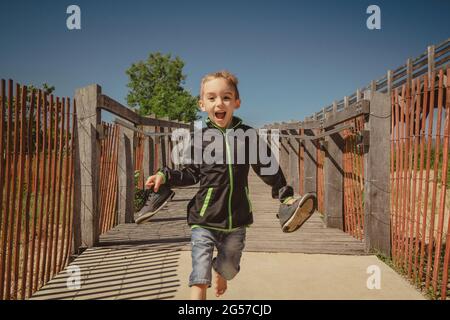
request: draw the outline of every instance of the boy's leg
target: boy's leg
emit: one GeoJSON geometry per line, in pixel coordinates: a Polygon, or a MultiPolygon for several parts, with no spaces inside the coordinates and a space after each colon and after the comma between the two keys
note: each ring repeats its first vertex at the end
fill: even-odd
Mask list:
{"type": "Polygon", "coordinates": [[[203,284],[204,285],[199,284],[195,284],[191,286],[191,290],[190,299],[193,300],[206,300],[206,294],[208,286],[209,285],[203,284]]]}
{"type": "Polygon", "coordinates": [[[215,282],[216,296],[222,295],[227,289],[227,280],[231,280],[236,276],[240,269],[240,261],[245,244],[246,231],[246,227],[241,227],[235,231],[228,233],[223,233],[217,244],[218,251],[218,255],[213,261],[213,268],[216,273],[214,278],[215,282]]]}
{"type": "Polygon", "coordinates": [[[215,244],[214,234],[209,230],[202,228],[193,228],[191,235],[191,243],[192,271],[189,278],[189,285],[191,288],[191,299],[206,299],[206,289],[211,286],[211,274],[213,253],[215,244]]]}

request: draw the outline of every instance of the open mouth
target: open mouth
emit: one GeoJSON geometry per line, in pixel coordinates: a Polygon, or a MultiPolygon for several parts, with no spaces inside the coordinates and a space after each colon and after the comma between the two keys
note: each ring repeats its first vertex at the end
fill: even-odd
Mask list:
{"type": "Polygon", "coordinates": [[[218,111],[216,112],[215,113],[215,117],[218,119],[223,120],[225,118],[226,114],[226,112],[224,111],[218,111]]]}

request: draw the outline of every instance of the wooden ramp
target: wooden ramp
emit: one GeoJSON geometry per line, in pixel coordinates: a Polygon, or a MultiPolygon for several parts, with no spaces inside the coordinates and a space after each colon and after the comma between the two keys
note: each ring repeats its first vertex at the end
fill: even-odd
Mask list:
{"type": "MultiPolygon", "coordinates": [[[[245,251],[252,252],[281,252],[304,253],[339,254],[348,255],[364,255],[364,243],[337,229],[326,228],[320,214],[316,213],[296,232],[287,234],[282,232],[276,215],[279,206],[279,202],[271,198],[271,188],[266,185],[251,171],[249,178],[250,197],[254,213],[254,224],[247,229],[247,237],[245,251]]],[[[118,246],[149,245],[174,246],[182,250],[190,250],[190,229],[186,222],[186,211],[187,203],[197,191],[197,187],[174,189],[176,194],[172,201],[148,222],[141,225],[131,224],[121,224],[101,236],[99,246],[103,247],[118,246]]]]}

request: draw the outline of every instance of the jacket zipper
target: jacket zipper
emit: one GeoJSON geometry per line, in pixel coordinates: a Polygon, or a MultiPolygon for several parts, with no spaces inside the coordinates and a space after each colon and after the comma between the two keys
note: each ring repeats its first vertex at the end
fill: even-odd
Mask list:
{"type": "Polygon", "coordinates": [[[232,228],[232,202],[233,187],[234,183],[233,180],[232,165],[230,159],[231,157],[229,152],[230,152],[229,148],[228,141],[227,133],[225,133],[225,137],[227,156],[229,162],[228,165],[230,180],[230,189],[228,205],[229,217],[229,230],[233,229],[232,228]]]}
{"type": "MultiPolygon", "coordinates": [[[[226,132],[226,128],[225,130],[219,127],[213,122],[211,120],[211,122],[218,130],[224,134],[225,138],[227,157],[229,161],[228,167],[229,171],[230,181],[230,189],[228,205],[229,217],[229,226],[228,230],[232,230],[232,210],[231,203],[232,205],[233,184],[234,184],[233,179],[233,174],[232,169],[231,158],[228,141],[228,137],[226,132]]],[[[238,123],[230,129],[233,129],[242,123],[239,120],[238,123]]]]}

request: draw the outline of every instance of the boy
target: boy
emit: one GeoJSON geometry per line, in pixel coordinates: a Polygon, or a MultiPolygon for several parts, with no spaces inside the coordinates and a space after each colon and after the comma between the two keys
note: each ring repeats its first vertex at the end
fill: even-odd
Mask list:
{"type": "MultiPolygon", "coordinates": [[[[201,81],[199,108],[208,114],[207,127],[202,130],[204,134],[211,132],[223,140],[225,147],[215,151],[215,158],[223,160],[212,163],[190,164],[179,170],[164,167],[146,181],[146,188],[154,188],[149,207],[143,209],[137,216],[136,223],[146,221],[174,195],[169,186],[182,186],[193,185],[200,182],[200,189],[188,206],[188,223],[192,229],[191,241],[192,249],[192,271],[189,281],[191,289],[191,299],[206,299],[207,288],[211,286],[212,268],[214,272],[215,291],[217,298],[227,290],[227,280],[231,280],[240,270],[239,264],[245,242],[246,229],[253,221],[251,206],[248,196],[249,144],[245,139],[240,148],[237,143],[231,143],[229,129],[248,131],[254,129],[243,124],[241,119],[233,116],[234,111],[240,107],[240,101],[237,78],[226,70],[206,75],[201,81]],[[239,164],[231,157],[231,151],[245,152],[245,163],[239,164]],[[213,258],[214,247],[217,247],[217,256],[213,258]]],[[[257,175],[266,183],[272,187],[272,197],[277,198],[282,202],[278,216],[284,232],[292,232],[299,228],[314,212],[315,200],[313,195],[308,194],[297,200],[293,198],[293,188],[286,185],[286,180],[278,165],[274,174],[264,175],[261,169],[269,167],[258,160],[251,166],[257,175]]],[[[211,141],[202,141],[202,152],[208,147],[211,141]]],[[[257,145],[262,144],[258,138],[257,145]]]]}

